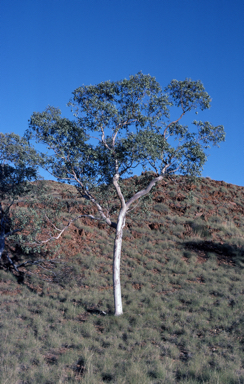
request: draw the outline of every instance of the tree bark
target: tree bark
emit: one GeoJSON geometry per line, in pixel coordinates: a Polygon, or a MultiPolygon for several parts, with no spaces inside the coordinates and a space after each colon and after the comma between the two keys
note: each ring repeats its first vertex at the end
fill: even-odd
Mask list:
{"type": "Polygon", "coordinates": [[[148,186],[144,189],[138,192],[133,196],[125,204],[125,201],[118,182],[119,175],[117,173],[113,179],[113,183],[116,189],[118,195],[120,199],[122,207],[119,214],[116,230],[116,234],[114,243],[113,266],[113,280],[114,300],[115,316],[119,316],[123,314],[122,299],[121,293],[120,270],[120,265],[122,245],[123,229],[125,225],[126,214],[130,206],[141,197],[149,193],[155,184],[163,179],[165,171],[165,168],[162,174],[151,181],[148,186]]]}
{"type": "Polygon", "coordinates": [[[123,314],[122,302],[121,290],[120,273],[120,264],[122,245],[123,229],[125,225],[125,220],[127,208],[123,207],[120,212],[118,219],[115,240],[114,244],[113,267],[113,282],[114,296],[114,300],[115,316],[118,316],[123,314]]]}

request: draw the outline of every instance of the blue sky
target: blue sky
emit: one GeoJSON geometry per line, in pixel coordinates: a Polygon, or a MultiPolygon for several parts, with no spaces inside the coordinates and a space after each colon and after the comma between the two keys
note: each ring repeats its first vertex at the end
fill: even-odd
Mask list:
{"type": "MultiPolygon", "coordinates": [[[[61,108],[63,116],[72,117],[69,109],[66,105],[70,98],[72,91],[82,85],[96,84],[106,80],[117,81],[140,72],[154,76],[164,89],[172,79],[183,80],[187,77],[196,80],[201,80],[212,99],[212,109],[198,114],[197,119],[210,121],[213,125],[224,125],[226,132],[226,142],[221,144],[220,148],[213,147],[209,152],[209,157],[202,175],[244,187],[244,115],[244,4],[242,0],[120,0],[12,0],[1,3],[0,29],[1,39],[1,57],[0,131],[4,133],[14,132],[22,136],[28,125],[28,120],[34,111],[42,112],[48,104],[61,108]]],[[[46,179],[52,179],[48,173],[41,172],[46,179]]],[[[183,120],[185,124],[190,123],[195,117],[183,120]]]]}

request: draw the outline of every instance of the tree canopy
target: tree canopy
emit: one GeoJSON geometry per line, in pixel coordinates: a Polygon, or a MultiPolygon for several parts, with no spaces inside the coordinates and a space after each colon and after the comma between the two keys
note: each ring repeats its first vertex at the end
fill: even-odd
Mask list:
{"type": "Polygon", "coordinates": [[[34,148],[29,145],[26,139],[22,138],[18,135],[13,133],[7,134],[0,133],[0,192],[2,200],[6,194],[13,197],[24,192],[27,182],[36,180],[41,178],[37,171],[38,164],[38,160],[40,161],[40,157],[34,148]]]}

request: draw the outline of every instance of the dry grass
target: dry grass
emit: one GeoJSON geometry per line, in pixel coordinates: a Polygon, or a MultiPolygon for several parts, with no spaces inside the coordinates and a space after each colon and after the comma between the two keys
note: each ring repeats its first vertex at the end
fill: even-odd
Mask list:
{"type": "MultiPolygon", "coordinates": [[[[183,186],[183,178],[175,177],[172,185],[157,187],[150,210],[152,217],[137,224],[129,220],[124,237],[121,267],[121,274],[124,315],[120,317],[113,317],[112,264],[113,232],[81,220],[72,227],[61,243],[61,260],[65,264],[58,264],[55,270],[56,276],[52,283],[25,272],[22,278],[3,267],[0,271],[1,309],[0,384],[108,383],[125,384],[191,383],[228,384],[244,383],[244,308],[243,268],[244,264],[244,221],[243,188],[219,183],[209,179],[201,179],[198,186],[183,186]],[[189,194],[192,190],[194,201],[189,206],[189,194]]],[[[62,187],[54,183],[56,189],[61,195],[62,187]]]]}

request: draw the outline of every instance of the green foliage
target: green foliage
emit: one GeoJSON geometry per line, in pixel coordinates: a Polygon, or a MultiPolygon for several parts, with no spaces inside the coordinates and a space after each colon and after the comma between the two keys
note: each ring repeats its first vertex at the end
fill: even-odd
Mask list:
{"type": "Polygon", "coordinates": [[[179,171],[193,176],[199,174],[206,160],[205,150],[212,142],[214,146],[224,140],[225,134],[222,126],[213,127],[209,122],[192,122],[198,131],[192,134],[187,127],[179,124],[179,119],[189,111],[198,107],[202,110],[210,108],[210,98],[200,81],[193,81],[189,79],[182,81],[173,80],[163,93],[162,89],[153,77],[140,73],[127,79],[115,82],[106,82],[93,86],[83,86],[76,89],[69,103],[77,120],[72,122],[66,118],[62,118],[60,110],[50,106],[42,113],[35,112],[31,117],[29,128],[25,134],[29,141],[32,137],[39,142],[44,143],[55,152],[55,157],[43,155],[42,166],[52,172],[55,177],[64,182],[72,182],[84,191],[97,183],[110,185],[115,174],[118,173],[120,177],[131,174],[133,168],[140,164],[145,170],[153,169],[157,175],[179,171]],[[181,107],[181,114],[178,120],[169,122],[170,110],[173,106],[181,107]],[[178,146],[172,146],[166,138],[172,136],[178,141],[178,146]],[[94,133],[99,141],[97,146],[93,145],[89,139],[93,137],[94,133]]]}
{"type": "Polygon", "coordinates": [[[0,197],[3,201],[6,197],[14,199],[18,196],[28,193],[28,182],[41,178],[38,174],[37,169],[37,165],[41,158],[33,147],[30,147],[27,140],[13,133],[7,134],[0,133],[0,197]]]}
{"type": "Polygon", "coordinates": [[[17,198],[22,195],[30,192],[30,188],[28,185],[28,181],[37,180],[37,173],[34,168],[28,167],[23,166],[16,168],[7,164],[2,163],[0,166],[0,194],[2,201],[7,197],[17,198]]]}
{"type": "MultiPolygon", "coordinates": [[[[36,257],[45,256],[47,253],[46,242],[41,242],[56,236],[60,233],[60,227],[56,229],[57,221],[61,212],[65,212],[65,203],[59,199],[55,199],[49,192],[37,171],[37,164],[41,162],[42,158],[28,143],[26,140],[14,134],[5,134],[0,133],[0,140],[0,230],[0,259],[4,259],[1,257],[5,255],[17,271],[17,268],[10,257],[17,249],[19,252],[19,258],[20,264],[27,263],[24,265],[35,263],[36,257]],[[7,239],[7,247],[5,243],[7,239]]],[[[51,251],[49,251],[49,258],[51,255],[51,251]]],[[[63,223],[61,229],[64,229],[63,223]]]]}
{"type": "Polygon", "coordinates": [[[41,160],[41,158],[33,147],[30,146],[26,139],[22,138],[18,135],[13,133],[7,134],[0,133],[0,164],[12,163],[19,168],[26,168],[27,166],[31,166],[36,170],[37,165],[41,160]]]}
{"type": "MultiPolygon", "coordinates": [[[[37,164],[40,159],[35,150],[29,146],[26,140],[15,134],[6,134],[0,133],[0,217],[0,259],[1,259],[5,250],[5,241],[7,237],[9,241],[12,236],[17,236],[17,232],[19,233],[27,225],[28,221],[26,210],[19,210],[15,216],[12,214],[15,201],[22,195],[29,195],[31,188],[29,182],[40,178],[37,171],[37,164]]],[[[22,239],[22,234],[18,234],[19,238],[22,239]]],[[[6,257],[9,257],[8,252],[6,257]]]]}

